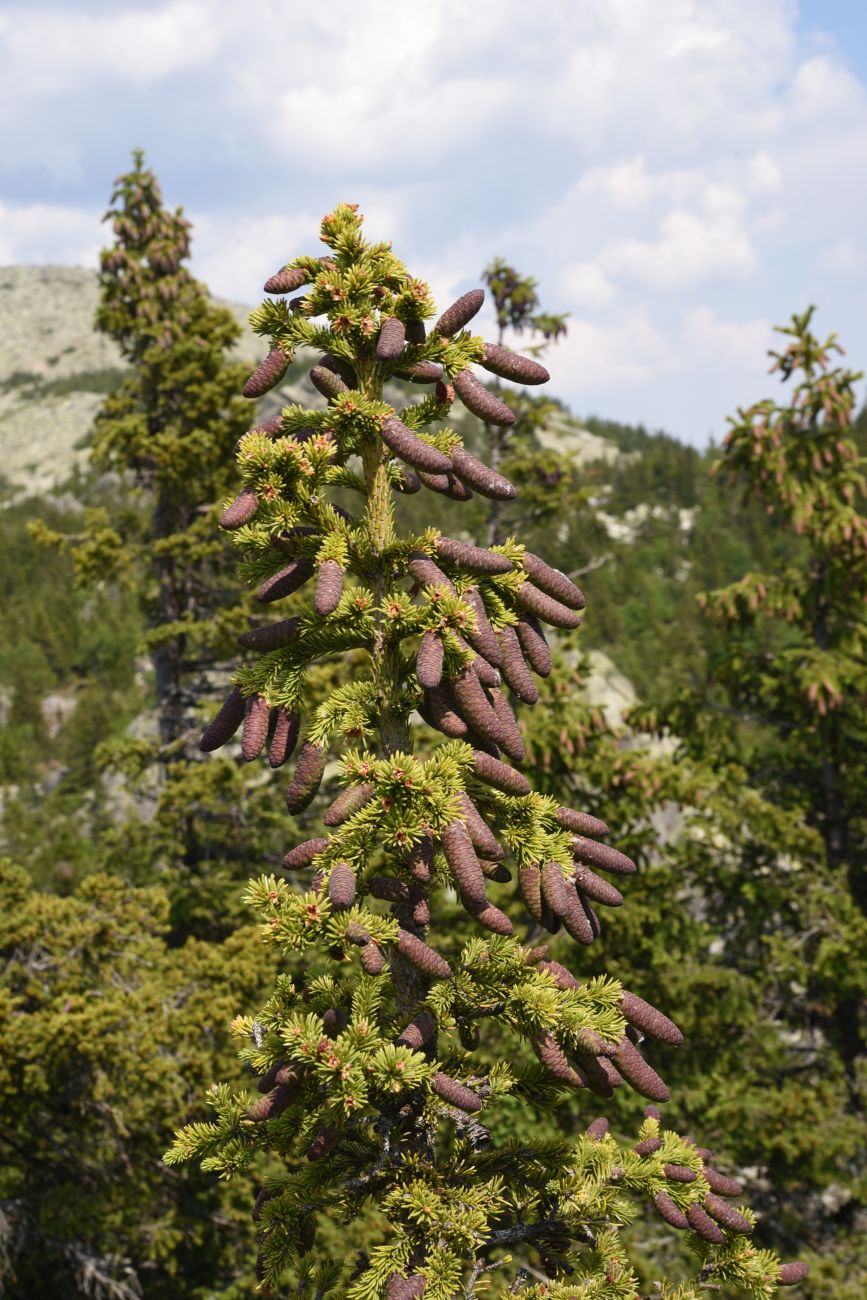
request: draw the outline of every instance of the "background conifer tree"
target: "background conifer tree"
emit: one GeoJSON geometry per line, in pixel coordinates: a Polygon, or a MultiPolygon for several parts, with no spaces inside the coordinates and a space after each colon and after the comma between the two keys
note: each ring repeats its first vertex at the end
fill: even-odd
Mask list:
{"type": "Polygon", "coordinates": [[[329,257],[298,257],[265,285],[281,296],[308,285],[300,304],[268,299],[251,320],[271,349],[245,388],[254,397],[279,382],[299,346],[325,352],[309,373],[329,409],[284,408],[279,427],[247,433],[238,452],[244,487],[220,518],[241,546],[245,573],[266,604],[312,583],[313,599],[297,615],[257,622],[240,640],[261,657],[235,674],[236,685],[202,738],[203,749],[217,748],[239,731],[248,758],[267,748],[273,765],[291,757],[304,733],[285,798],[290,814],[303,813],[317,793],[331,748],[339,749],[344,789],[324,813],[324,835],[290,846],[283,865],[305,885],[266,875],[249,887],[267,941],[307,959],[297,975],[283,974],[261,1012],[234,1022],[260,1095],[213,1089],[214,1123],[184,1128],[167,1158],[172,1164],[196,1156],[214,1173],[237,1175],[264,1151],[278,1155],[280,1165],[261,1187],[253,1209],[260,1235],[258,1274],[263,1292],[287,1283],[313,1294],[441,1300],[474,1296],[490,1271],[497,1293],[562,1300],[577,1294],[635,1300],[639,1286],[620,1231],[644,1199],[671,1225],[688,1233],[698,1259],[693,1281],[675,1289],[657,1264],[658,1294],[687,1298],[714,1284],[765,1297],[805,1272],[751,1245],[751,1214],[725,1201],[741,1187],[712,1166],[709,1152],[662,1126],[655,1105],[647,1109],[632,1140],[619,1143],[598,1116],[580,1137],[539,1138],[526,1123],[520,1140],[504,1139],[512,1106],[548,1110],[571,1089],[606,1097],[624,1083],[654,1102],[667,1100],[668,1088],[637,1046],[645,1039],[675,1046],[682,1036],[670,1019],[608,975],[581,980],[534,941],[520,942],[507,910],[519,895],[533,926],[590,944],[601,930],[595,906],[616,902],[614,879],[631,877],[635,863],[608,844],[605,824],[533,790],[520,769],[525,747],[511,706],[535,701],[552,664],[541,623],[574,629],[584,602],[577,587],[514,539],[486,550],[430,530],[402,535],[395,530],[392,495],[430,486],[449,495],[512,499],[514,486],[471,455],[447,420],[454,400],[496,427],[510,425],[514,413],[473,374],[473,362],[519,382],[540,382],[547,376],[535,360],[490,349],[465,329],[482,304],[482,290],[464,295],[424,331],[433,310],[426,286],[411,278],[386,244],[366,244],[354,206],[343,204],[322,221],[329,257]],[[319,659],[361,651],[364,669],[313,709],[307,691],[308,668],[319,659]],[[363,1247],[352,1261],[323,1249],[317,1233],[324,1220],[361,1221],[363,1247]],[[381,395],[393,374],[432,385],[429,395],[397,412],[381,395]],[[492,1066],[477,1049],[490,1032],[533,1049],[532,1066],[508,1053],[492,1066]],[[423,758],[416,752],[410,718],[416,709],[446,739],[423,758]],[[441,924],[451,890],[475,924],[471,939],[441,924]],[[335,488],[353,493],[355,512],[336,503],[335,488]]]}

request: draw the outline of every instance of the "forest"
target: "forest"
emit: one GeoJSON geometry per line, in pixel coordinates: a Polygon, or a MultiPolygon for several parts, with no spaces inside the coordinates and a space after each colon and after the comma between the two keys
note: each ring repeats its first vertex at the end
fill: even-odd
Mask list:
{"type": "Polygon", "coordinates": [[[237,359],[238,322],[188,270],[194,232],[138,153],[112,192],[94,328],[121,351],[122,367],[82,379],[100,394],[82,470],[38,496],[3,485],[0,711],[0,1292],[17,1300],[238,1300],[247,1295],[636,1300],[795,1295],[811,1300],[858,1300],[866,1293],[867,651],[867,412],[856,409],[857,366],[814,307],[793,302],[760,392],[745,393],[722,444],[698,451],[663,432],[569,411],[542,383],[544,358],[570,321],[543,308],[534,279],[492,251],[476,290],[440,304],[387,245],[367,243],[354,205],[340,203],[301,249],[274,249],[274,273],[251,320],[264,360],[254,371],[237,359]],[[473,331],[482,289],[497,318],[496,339],[483,342],[473,331]]]}

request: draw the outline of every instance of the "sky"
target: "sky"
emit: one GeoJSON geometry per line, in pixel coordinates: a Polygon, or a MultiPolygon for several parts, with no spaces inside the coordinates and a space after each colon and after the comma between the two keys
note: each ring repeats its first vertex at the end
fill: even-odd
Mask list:
{"type": "Polygon", "coordinates": [[[329,0],[328,6],[285,0],[63,0],[0,1],[0,263],[96,264],[111,184],[137,145],[144,148],[169,203],[182,205],[194,224],[194,269],[218,295],[255,305],[266,277],[299,252],[319,252],[318,222],[339,200],[359,203],[370,238],[389,239],[413,273],[429,280],[441,307],[472,286],[495,255],[536,278],[543,309],[570,313],[568,336],[549,353],[550,389],[576,412],[660,427],[698,446],[725,434],[727,416],[777,389],[767,371],[774,326],[815,302],[819,332],[837,331],[853,368],[867,363],[867,7],[863,0],[536,0],[329,0]]]}

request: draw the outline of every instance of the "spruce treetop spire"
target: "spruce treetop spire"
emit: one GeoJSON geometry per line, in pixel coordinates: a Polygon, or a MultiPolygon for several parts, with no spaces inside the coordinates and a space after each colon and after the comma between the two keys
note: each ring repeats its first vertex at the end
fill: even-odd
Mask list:
{"type": "Polygon", "coordinates": [[[508,423],[509,404],[484,386],[474,367],[534,377],[528,358],[495,354],[469,328],[484,294],[467,293],[437,318],[427,286],[411,276],[386,243],[367,243],[355,204],[341,204],[321,222],[326,256],[298,256],[268,280],[269,298],[250,317],[268,352],[245,388],[254,397],[276,385],[301,347],[315,352],[310,381],[328,401],[325,410],[289,405],[269,426],[250,429],[237,448],[243,486],[220,520],[241,551],[243,572],[266,608],[240,642],[258,655],[238,670],[233,691],[202,739],[210,751],[241,729],[245,759],[266,750],[274,767],[298,753],[285,799],[294,816],[314,800],[330,756],[338,758],[344,788],[323,815],[325,834],[290,846],[282,873],[252,881],[249,892],[267,942],[305,956],[302,975],[281,975],[267,1005],[234,1023],[259,1095],[212,1089],[215,1121],[182,1130],[167,1160],[201,1157],[204,1167],[227,1177],[244,1170],[262,1150],[279,1156],[279,1168],[260,1189],[253,1212],[260,1229],[258,1272],[262,1294],[334,1295],[356,1300],[474,1297],[491,1271],[488,1295],[639,1300],[638,1283],[619,1232],[643,1199],[691,1239],[701,1264],[694,1286],[661,1294],[697,1297],[705,1283],[732,1284],[762,1298],[796,1276],[750,1242],[753,1216],[728,1204],[741,1191],[693,1141],[663,1128],[655,1105],[649,1107],[633,1143],[621,1145],[590,1105],[586,1134],[557,1140],[497,1140],[506,1097],[545,1109],[572,1088],[605,1100],[623,1085],[657,1103],[668,1099],[666,1084],[639,1046],[648,1039],[655,1064],[683,1038],[671,1019],[611,978],[583,979],[537,940],[563,932],[582,948],[601,932],[596,908],[622,901],[608,875],[627,883],[635,863],[606,842],[607,826],[536,792],[521,769],[525,749],[512,705],[536,700],[535,676],[551,671],[543,625],[577,628],[585,599],[573,583],[514,538],[486,549],[428,530],[408,536],[395,527],[394,494],[426,489],[456,500],[514,495],[513,485],[472,456],[447,421],[456,400],[482,419],[508,423]],[[349,652],[365,664],[356,677],[311,709],[306,674],[316,660],[349,652]],[[346,1259],[323,1246],[325,1222],[353,1224],[368,1211],[387,1228],[346,1259]],[[298,614],[276,618],[268,606],[307,588],[313,595],[298,614]],[[471,920],[470,937],[440,920],[452,894],[471,920]],[[421,385],[423,395],[398,408],[388,400],[396,378],[421,385]],[[478,1048],[486,1038],[506,1045],[493,1063],[478,1048]],[[418,713],[438,735],[432,746],[412,720],[418,713]],[[333,494],[348,491],[358,505],[348,511],[333,494]]]}

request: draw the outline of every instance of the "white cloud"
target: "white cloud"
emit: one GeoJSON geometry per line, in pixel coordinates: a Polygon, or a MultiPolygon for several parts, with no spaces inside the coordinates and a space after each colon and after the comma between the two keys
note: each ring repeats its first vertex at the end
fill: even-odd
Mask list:
{"type": "Polygon", "coordinates": [[[565,386],[574,392],[604,393],[619,385],[637,385],[653,376],[674,369],[677,360],[675,351],[643,312],[634,312],[612,326],[604,326],[583,318],[570,319],[567,336],[556,344],[546,356],[546,365],[552,375],[552,391],[563,391],[565,386]]]}
{"type": "Polygon", "coordinates": [[[100,246],[109,241],[102,237],[101,212],[56,204],[11,204],[0,201],[0,265],[43,261],[96,267],[100,246]],[[50,248],[50,256],[45,255],[50,248]]]}

